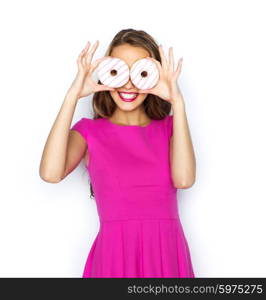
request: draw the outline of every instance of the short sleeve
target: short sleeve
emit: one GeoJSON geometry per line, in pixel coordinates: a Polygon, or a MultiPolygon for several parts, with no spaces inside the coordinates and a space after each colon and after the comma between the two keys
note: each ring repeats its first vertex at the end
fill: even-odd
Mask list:
{"type": "Polygon", "coordinates": [[[82,118],[74,124],[71,128],[70,130],[74,130],[79,132],[83,138],[87,141],[88,125],[89,119],[87,118],[82,118]]]}
{"type": "Polygon", "coordinates": [[[173,134],[173,115],[168,115],[166,118],[166,124],[168,137],[171,137],[173,134]]]}

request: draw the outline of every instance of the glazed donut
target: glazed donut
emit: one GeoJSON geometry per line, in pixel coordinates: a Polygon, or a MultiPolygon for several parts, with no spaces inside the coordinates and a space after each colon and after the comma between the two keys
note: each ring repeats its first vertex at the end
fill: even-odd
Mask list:
{"type": "Polygon", "coordinates": [[[101,83],[107,86],[115,88],[120,87],[127,83],[129,79],[129,68],[127,64],[122,60],[118,58],[108,57],[105,59],[98,65],[97,70],[98,79],[102,82],[101,83]]]}
{"type": "Polygon", "coordinates": [[[132,83],[139,89],[149,89],[155,86],[157,83],[159,79],[159,73],[158,69],[156,65],[152,60],[146,58],[142,58],[144,59],[137,60],[132,66],[130,70],[130,75],[132,83]]]}

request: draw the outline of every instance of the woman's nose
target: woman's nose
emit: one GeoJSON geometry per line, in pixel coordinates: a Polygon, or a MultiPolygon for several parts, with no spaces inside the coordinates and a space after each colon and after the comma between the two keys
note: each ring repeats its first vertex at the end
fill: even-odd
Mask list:
{"type": "Polygon", "coordinates": [[[129,89],[133,87],[134,87],[134,86],[130,78],[129,78],[128,82],[123,86],[128,89],[129,89]]]}

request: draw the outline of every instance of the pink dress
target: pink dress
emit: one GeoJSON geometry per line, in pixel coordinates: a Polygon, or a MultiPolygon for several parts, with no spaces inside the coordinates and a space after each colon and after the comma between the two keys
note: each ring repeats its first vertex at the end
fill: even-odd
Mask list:
{"type": "Polygon", "coordinates": [[[86,166],[95,197],[100,226],[96,237],[92,245],[87,258],[82,277],[136,277],[162,278],[167,277],[195,277],[187,241],[183,231],[178,212],[177,188],[174,187],[170,174],[169,143],[173,130],[173,116],[169,115],[162,120],[153,120],[145,127],[134,125],[119,125],[112,122],[107,118],[101,118],[95,119],[83,118],[73,125],[71,130],[77,130],[88,143],[89,162],[86,166]]]}

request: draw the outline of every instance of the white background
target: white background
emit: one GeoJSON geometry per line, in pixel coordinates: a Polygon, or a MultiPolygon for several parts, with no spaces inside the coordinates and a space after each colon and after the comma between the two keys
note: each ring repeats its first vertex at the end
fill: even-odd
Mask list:
{"type": "MultiPolygon", "coordinates": [[[[189,245],[196,277],[266,277],[265,211],[266,207],[265,174],[266,153],[265,134],[266,93],[265,88],[266,53],[265,36],[265,1],[145,1],[76,1],[1,1],[0,13],[1,45],[0,65],[1,93],[0,230],[0,277],[81,277],[87,256],[99,226],[95,201],[89,198],[89,184],[83,163],[59,184],[45,183],[39,176],[39,165],[44,145],[65,95],[77,71],[76,58],[88,40],[93,43],[99,38],[100,44],[94,59],[103,56],[114,35],[122,29],[131,28],[144,30],[151,34],[167,50],[172,45],[174,49],[175,60],[183,56],[183,67],[179,82],[186,104],[186,109],[197,161],[197,180],[192,188],[178,191],[180,216],[189,245]]],[[[91,98],[82,98],[78,104],[72,124],[82,117],[90,117],[91,98]]]]}

